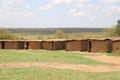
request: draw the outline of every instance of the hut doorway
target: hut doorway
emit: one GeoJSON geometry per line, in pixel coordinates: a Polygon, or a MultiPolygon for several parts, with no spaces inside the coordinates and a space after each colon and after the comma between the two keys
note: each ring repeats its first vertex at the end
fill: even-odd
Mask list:
{"type": "Polygon", "coordinates": [[[2,41],[2,49],[6,48],[5,47],[4,41],[2,41]]]}
{"type": "Polygon", "coordinates": [[[25,49],[28,49],[29,47],[29,42],[26,42],[25,49]]]}
{"type": "Polygon", "coordinates": [[[92,45],[91,41],[88,41],[88,52],[91,52],[92,45]]]}

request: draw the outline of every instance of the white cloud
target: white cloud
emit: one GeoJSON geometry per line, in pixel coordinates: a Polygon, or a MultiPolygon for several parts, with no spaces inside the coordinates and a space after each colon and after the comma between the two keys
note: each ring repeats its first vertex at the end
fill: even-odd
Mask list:
{"type": "Polygon", "coordinates": [[[71,4],[77,6],[79,5],[80,6],[90,2],[92,0],[51,0],[51,2],[44,6],[40,7],[40,9],[49,9],[59,5],[67,5],[71,4]]]}
{"type": "Polygon", "coordinates": [[[2,7],[1,5],[0,10],[0,16],[25,16],[23,17],[28,16],[35,16],[37,15],[32,12],[29,12],[25,11],[27,12],[23,11],[17,11],[13,9],[16,8],[22,8],[20,9],[26,8],[26,5],[25,5],[23,0],[1,0],[2,7]]]}
{"type": "Polygon", "coordinates": [[[37,15],[31,12],[19,12],[7,11],[0,11],[0,16],[5,16],[10,17],[8,16],[19,17],[17,16],[22,17],[26,17],[33,16],[37,16],[37,15]]]}
{"type": "Polygon", "coordinates": [[[93,16],[89,19],[92,21],[96,20],[98,17],[97,16],[93,16]]]}
{"type": "Polygon", "coordinates": [[[75,5],[80,6],[78,7],[83,7],[88,6],[85,4],[87,4],[92,0],[81,0],[77,1],[75,5]]]}
{"type": "Polygon", "coordinates": [[[73,0],[52,0],[52,4],[55,5],[66,4],[70,4],[75,1],[73,0]]]}
{"type": "Polygon", "coordinates": [[[112,5],[110,6],[103,7],[103,13],[111,16],[114,15],[120,15],[120,7],[112,5]]]}
{"type": "Polygon", "coordinates": [[[51,0],[51,3],[49,3],[46,5],[39,8],[40,9],[46,9],[44,10],[49,9],[55,7],[55,6],[64,4],[67,5],[72,3],[73,2],[75,1],[73,0],[51,0]]]}
{"type": "Polygon", "coordinates": [[[46,10],[54,7],[52,6],[54,5],[48,4],[45,6],[43,6],[38,9],[41,9],[46,10]]]}
{"type": "Polygon", "coordinates": [[[1,5],[2,3],[1,9],[6,10],[10,10],[14,8],[21,8],[25,7],[25,5],[23,1],[24,0],[2,0],[1,5]]]}
{"type": "Polygon", "coordinates": [[[120,0],[100,0],[102,3],[107,4],[112,4],[120,2],[120,0]]]}
{"type": "Polygon", "coordinates": [[[73,16],[87,16],[87,14],[83,11],[79,11],[76,9],[72,9],[69,11],[69,15],[70,14],[73,16]]]}

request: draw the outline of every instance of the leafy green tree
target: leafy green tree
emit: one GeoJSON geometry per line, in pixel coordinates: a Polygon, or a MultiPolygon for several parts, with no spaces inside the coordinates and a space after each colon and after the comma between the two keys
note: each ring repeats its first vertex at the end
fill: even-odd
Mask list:
{"type": "Polygon", "coordinates": [[[116,33],[119,37],[120,35],[120,20],[117,21],[118,23],[116,27],[116,33]]]}

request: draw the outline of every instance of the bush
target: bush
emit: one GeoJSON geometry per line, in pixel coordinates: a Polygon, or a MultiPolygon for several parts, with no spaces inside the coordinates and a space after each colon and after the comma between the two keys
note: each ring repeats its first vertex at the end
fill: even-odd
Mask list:
{"type": "Polygon", "coordinates": [[[116,33],[116,27],[115,26],[111,28],[107,28],[103,30],[104,36],[110,37],[114,37],[118,36],[116,33]]]}
{"type": "Polygon", "coordinates": [[[13,33],[8,30],[0,30],[0,37],[1,41],[3,39],[15,39],[16,37],[17,36],[13,35],[13,33]]]}
{"type": "Polygon", "coordinates": [[[55,38],[64,38],[65,37],[65,33],[64,32],[60,30],[56,30],[55,34],[55,38]]]}

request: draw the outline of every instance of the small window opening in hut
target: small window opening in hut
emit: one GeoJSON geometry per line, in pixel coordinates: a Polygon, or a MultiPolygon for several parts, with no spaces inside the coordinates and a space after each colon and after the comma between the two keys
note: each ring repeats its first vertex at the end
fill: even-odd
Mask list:
{"type": "Polygon", "coordinates": [[[91,52],[92,45],[90,40],[89,42],[88,47],[88,52],[91,52]]]}
{"type": "Polygon", "coordinates": [[[28,49],[29,45],[29,42],[27,42],[25,46],[25,49],[28,49]]]}
{"type": "Polygon", "coordinates": [[[4,49],[5,48],[4,41],[2,41],[2,49],[4,49]]]}

